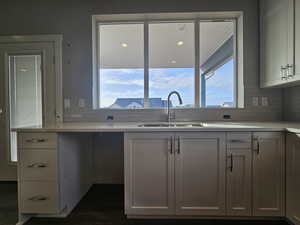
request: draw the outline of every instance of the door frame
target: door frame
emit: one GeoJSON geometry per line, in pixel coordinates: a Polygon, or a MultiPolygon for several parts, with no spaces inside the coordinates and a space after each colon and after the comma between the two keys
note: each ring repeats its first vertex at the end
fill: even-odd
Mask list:
{"type": "Polygon", "coordinates": [[[63,121],[63,98],[62,87],[63,83],[62,74],[62,47],[63,35],[58,34],[56,35],[20,35],[4,36],[0,36],[0,43],[1,45],[6,44],[32,44],[34,47],[34,44],[39,43],[52,43],[54,47],[54,56],[53,60],[54,66],[54,70],[56,78],[56,123],[62,123],[63,121]]]}
{"type": "MultiPolygon", "coordinates": [[[[63,105],[62,82],[62,45],[63,35],[31,35],[19,36],[13,35],[15,36],[0,36],[0,45],[5,46],[7,44],[8,48],[15,45],[16,47],[19,45],[25,44],[28,46],[36,47],[37,44],[49,44],[53,46],[53,71],[55,75],[55,86],[56,90],[55,97],[55,123],[63,123],[63,105]]],[[[8,81],[7,79],[9,75],[8,70],[7,54],[5,54],[4,59],[4,81],[6,85],[8,81]]],[[[6,150],[7,158],[7,162],[8,166],[16,166],[17,163],[11,161],[10,152],[10,144],[6,150]]],[[[4,97],[6,110],[5,109],[3,113],[8,111],[9,103],[7,102],[9,98],[7,90],[6,89],[4,97]]],[[[43,116],[43,127],[45,124],[45,115],[44,92],[43,95],[43,104],[42,108],[43,116]]],[[[32,50],[33,54],[41,54],[43,57],[45,54],[45,50],[41,49],[41,51],[32,50]]],[[[21,53],[30,53],[31,50],[23,50],[15,50],[12,52],[21,53]]],[[[9,143],[10,133],[4,135],[5,143],[9,143]]],[[[43,74],[45,70],[45,60],[42,56],[42,60],[43,74]]],[[[45,82],[42,78],[42,87],[44,87],[45,82]]],[[[8,123],[4,126],[7,127],[8,123]]],[[[52,61],[51,57],[49,60],[52,61]]]]}

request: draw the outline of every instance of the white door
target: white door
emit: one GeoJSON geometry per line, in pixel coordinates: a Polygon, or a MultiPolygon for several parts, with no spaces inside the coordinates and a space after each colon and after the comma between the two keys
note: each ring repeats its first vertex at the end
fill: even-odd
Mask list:
{"type": "Polygon", "coordinates": [[[173,142],[173,133],[126,133],[124,138],[125,150],[125,214],[129,215],[174,215],[174,153],[172,144],[173,142]]]}
{"type": "Polygon", "coordinates": [[[286,182],[286,197],[287,199],[286,204],[287,210],[286,208],[287,217],[295,224],[300,225],[300,134],[292,134],[287,134],[286,157],[286,166],[287,170],[286,175],[287,173],[286,182]]]}
{"type": "Polygon", "coordinates": [[[225,174],[226,170],[225,165],[226,158],[225,139],[225,133],[206,132],[190,133],[176,133],[175,142],[175,181],[176,203],[176,215],[225,215],[225,174]]]}
{"type": "Polygon", "coordinates": [[[294,0],[262,0],[261,3],[261,73],[261,86],[266,87],[279,85],[286,82],[282,77],[281,67],[285,67],[289,64],[294,64],[294,30],[293,32],[294,20],[293,14],[294,0]]]}
{"type": "Polygon", "coordinates": [[[279,132],[257,132],[253,134],[253,216],[284,216],[285,208],[284,210],[285,194],[284,195],[285,188],[285,164],[284,143],[283,134],[279,132]]]}
{"type": "Polygon", "coordinates": [[[227,152],[227,182],[226,180],[227,186],[227,215],[236,216],[251,216],[251,182],[252,160],[252,154],[251,149],[245,148],[246,149],[240,148],[235,149],[228,149],[227,152]]]}
{"type": "Polygon", "coordinates": [[[16,144],[16,136],[15,132],[11,132],[11,128],[30,126],[38,126],[54,124],[56,120],[56,96],[57,90],[55,68],[53,63],[54,51],[55,51],[53,43],[24,43],[2,44],[1,42],[0,47],[0,121],[1,125],[0,130],[1,135],[0,140],[1,149],[0,179],[7,179],[3,174],[10,174],[11,177],[16,177],[16,171],[15,167],[9,164],[17,161],[16,144]]]}

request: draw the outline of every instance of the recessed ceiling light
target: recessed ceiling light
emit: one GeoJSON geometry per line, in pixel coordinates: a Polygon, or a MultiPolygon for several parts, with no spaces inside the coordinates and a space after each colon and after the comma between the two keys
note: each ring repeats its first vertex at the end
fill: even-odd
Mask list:
{"type": "Polygon", "coordinates": [[[27,72],[27,69],[22,68],[21,70],[20,68],[20,72],[27,72]]]}
{"type": "Polygon", "coordinates": [[[122,43],[121,46],[125,48],[129,46],[128,45],[127,43],[122,43]]]}
{"type": "Polygon", "coordinates": [[[172,60],[171,63],[174,64],[177,62],[174,60],[172,60]]]}
{"type": "Polygon", "coordinates": [[[178,41],[177,44],[177,46],[181,46],[185,43],[182,41],[178,41]]]}

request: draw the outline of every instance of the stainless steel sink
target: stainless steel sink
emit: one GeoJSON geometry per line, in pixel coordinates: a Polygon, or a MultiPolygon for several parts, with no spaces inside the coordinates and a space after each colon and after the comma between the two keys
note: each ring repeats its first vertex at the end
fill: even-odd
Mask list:
{"type": "Polygon", "coordinates": [[[204,127],[204,123],[198,122],[200,123],[170,123],[172,124],[166,123],[146,123],[138,125],[138,127],[151,127],[156,128],[163,127],[161,128],[166,127],[204,127]]]}

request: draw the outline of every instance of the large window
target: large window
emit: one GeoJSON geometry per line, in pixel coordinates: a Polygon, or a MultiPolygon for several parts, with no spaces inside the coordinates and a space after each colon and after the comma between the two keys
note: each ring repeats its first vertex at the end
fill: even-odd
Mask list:
{"type": "Polygon", "coordinates": [[[189,19],[183,20],[150,20],[152,19],[108,22],[97,21],[96,25],[97,66],[97,104],[99,108],[124,109],[153,108],[162,108],[167,106],[167,96],[172,91],[178,91],[182,97],[184,103],[180,106],[175,98],[170,101],[171,107],[191,108],[200,107],[222,108],[227,107],[233,108],[238,106],[237,99],[237,82],[238,78],[237,67],[237,19],[214,20],[194,19],[189,19]]]}

